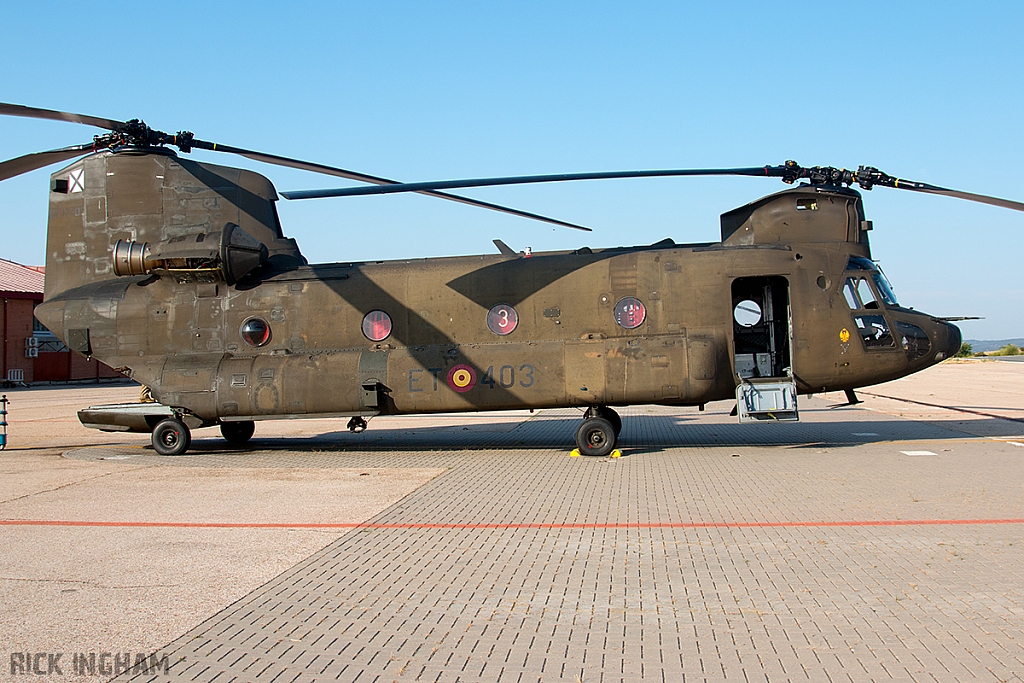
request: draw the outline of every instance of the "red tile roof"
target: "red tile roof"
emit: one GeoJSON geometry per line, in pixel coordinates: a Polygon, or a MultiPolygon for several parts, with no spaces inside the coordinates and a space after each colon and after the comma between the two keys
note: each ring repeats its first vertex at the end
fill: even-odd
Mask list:
{"type": "Polygon", "coordinates": [[[4,259],[0,259],[0,293],[32,293],[43,294],[44,276],[42,267],[34,266],[26,266],[4,259]]]}

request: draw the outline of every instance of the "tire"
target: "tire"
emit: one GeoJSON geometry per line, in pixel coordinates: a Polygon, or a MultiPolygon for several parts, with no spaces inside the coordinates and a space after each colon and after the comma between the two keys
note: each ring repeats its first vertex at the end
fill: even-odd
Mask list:
{"type": "Polygon", "coordinates": [[[581,454],[588,456],[606,457],[615,447],[617,439],[613,425],[606,419],[599,417],[593,417],[584,420],[576,433],[576,442],[581,454]]]}
{"type": "Polygon", "coordinates": [[[245,421],[235,422],[221,422],[220,430],[223,437],[227,440],[230,445],[238,447],[245,445],[254,434],[255,424],[253,421],[245,421]]]}
{"type": "Polygon", "coordinates": [[[168,418],[157,424],[152,433],[152,444],[157,453],[167,456],[176,456],[185,453],[191,444],[191,437],[189,428],[176,418],[168,418]]]}
{"type": "Polygon", "coordinates": [[[613,409],[606,406],[592,406],[587,409],[584,414],[584,419],[599,417],[603,418],[612,424],[615,431],[616,437],[621,433],[622,425],[622,420],[618,413],[613,409]]]}
{"type": "Polygon", "coordinates": [[[622,420],[618,413],[614,410],[607,407],[602,407],[600,416],[609,421],[613,427],[616,437],[618,437],[622,429],[622,420]]]}

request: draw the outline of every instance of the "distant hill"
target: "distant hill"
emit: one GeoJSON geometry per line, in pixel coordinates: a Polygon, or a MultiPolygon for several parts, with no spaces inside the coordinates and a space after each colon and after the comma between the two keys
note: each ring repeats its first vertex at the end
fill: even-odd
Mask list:
{"type": "Polygon", "coordinates": [[[993,340],[983,340],[965,339],[964,341],[970,344],[973,352],[977,353],[993,351],[997,350],[1008,344],[1014,344],[1020,347],[1024,347],[1024,338],[1013,338],[1015,339],[993,340]]]}

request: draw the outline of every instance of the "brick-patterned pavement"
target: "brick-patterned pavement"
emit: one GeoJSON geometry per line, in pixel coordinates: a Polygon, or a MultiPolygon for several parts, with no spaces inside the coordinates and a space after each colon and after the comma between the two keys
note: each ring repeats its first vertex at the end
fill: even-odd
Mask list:
{"type": "MultiPolygon", "coordinates": [[[[626,408],[622,458],[569,458],[575,411],[544,411],[511,426],[482,416],[459,426],[329,434],[310,439],[255,439],[252,452],[226,451],[199,432],[194,453],[158,461],[167,466],[446,467],[446,471],[359,528],[206,621],[162,650],[174,661],[169,675],[123,677],[115,680],[274,681],[1003,681],[1024,680],[1024,443],[1012,439],[1019,424],[1007,423],[1003,438],[977,438],[951,424],[908,420],[855,408],[832,410],[820,399],[802,399],[802,423],[740,426],[725,414],[647,407],[626,408]]],[[[76,450],[69,457],[158,460],[143,448],[113,447],[76,450]]]]}

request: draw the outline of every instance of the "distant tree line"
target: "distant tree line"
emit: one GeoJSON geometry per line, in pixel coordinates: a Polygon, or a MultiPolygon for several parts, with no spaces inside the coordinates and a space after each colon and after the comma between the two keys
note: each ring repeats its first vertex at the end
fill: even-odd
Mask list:
{"type": "Polygon", "coordinates": [[[1024,352],[1016,344],[1007,344],[995,351],[975,353],[970,343],[962,342],[960,349],[954,356],[959,358],[970,357],[1007,356],[1021,355],[1024,352]]]}

